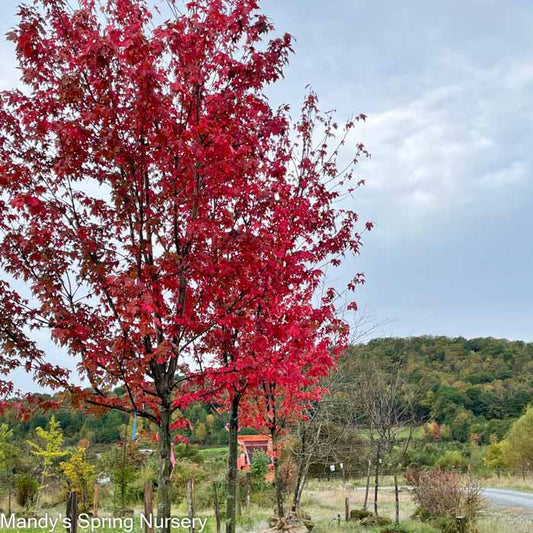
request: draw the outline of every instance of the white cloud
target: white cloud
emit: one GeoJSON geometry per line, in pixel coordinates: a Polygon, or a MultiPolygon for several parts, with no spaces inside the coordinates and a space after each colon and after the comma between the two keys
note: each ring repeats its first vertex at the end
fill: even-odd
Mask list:
{"type": "Polygon", "coordinates": [[[522,62],[484,70],[468,64],[463,60],[459,62],[461,71],[469,72],[471,76],[456,77],[453,84],[437,87],[408,103],[370,116],[363,130],[356,133],[365,143],[372,153],[372,159],[361,166],[367,179],[366,210],[371,204],[382,231],[396,233],[409,228],[414,231],[423,227],[417,224],[428,217],[449,216],[452,212],[458,219],[467,212],[487,213],[510,209],[526,190],[532,187],[530,176],[533,155],[528,150],[529,137],[526,133],[530,122],[524,120],[524,108],[530,97],[530,68],[522,62]],[[400,227],[397,222],[399,218],[404,222],[400,227]],[[507,84],[501,80],[513,80],[507,84]]]}

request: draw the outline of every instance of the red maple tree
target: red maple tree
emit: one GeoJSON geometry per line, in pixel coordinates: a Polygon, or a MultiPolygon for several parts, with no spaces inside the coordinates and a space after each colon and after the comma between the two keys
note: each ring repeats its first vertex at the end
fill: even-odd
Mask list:
{"type": "MultiPolygon", "coordinates": [[[[320,116],[313,93],[306,99],[301,118],[292,129],[287,106],[274,111],[263,93],[265,86],[279,79],[291,49],[291,37],[267,38],[273,28],[254,0],[198,0],[179,6],[176,0],[167,1],[174,16],[157,25],[144,0],[79,0],[74,11],[65,0],[41,0],[37,6],[24,6],[19,9],[20,22],[9,37],[15,44],[25,90],[6,91],[0,97],[0,267],[7,274],[0,286],[0,371],[5,374],[22,365],[41,385],[69,392],[72,399],[100,409],[112,408],[135,413],[157,425],[159,438],[158,517],[163,521],[170,516],[171,441],[175,410],[200,396],[182,389],[185,382],[209,382],[214,389],[203,394],[222,395],[235,406],[233,414],[237,425],[239,400],[252,386],[253,368],[276,368],[275,348],[284,342],[286,331],[299,331],[305,321],[315,334],[287,354],[288,359],[315,348],[318,334],[330,339],[322,326],[332,318],[334,304],[318,303],[315,319],[308,313],[328,263],[339,264],[339,256],[360,250],[360,236],[355,230],[357,214],[334,207],[351,176],[354,157],[345,169],[338,169],[337,156],[355,122],[339,128],[330,116],[320,116]],[[35,339],[38,331],[48,331],[53,342],[74,360],[85,383],[74,384],[66,365],[51,364],[50,355],[35,339]],[[298,294],[302,302],[290,302],[290,294],[298,294]],[[339,143],[328,149],[339,131],[339,143]],[[113,393],[119,385],[126,393],[113,393]]],[[[14,392],[8,378],[0,387],[3,394],[14,392]]],[[[331,366],[331,357],[324,354],[323,367],[331,366]]],[[[235,527],[230,508],[229,532],[235,527]]],[[[358,144],[355,157],[366,151],[358,144]]]]}
{"type": "Polygon", "coordinates": [[[243,425],[254,428],[271,436],[274,451],[273,462],[277,513],[279,519],[284,517],[284,509],[279,464],[279,459],[282,448],[280,437],[289,431],[295,422],[303,418],[309,404],[320,400],[323,392],[318,380],[331,372],[335,357],[346,347],[348,330],[345,324],[335,316],[335,309],[327,298],[322,307],[313,307],[298,293],[287,305],[281,318],[280,325],[283,330],[270,335],[268,344],[257,358],[260,362],[248,381],[245,393],[241,418],[243,425]]]}
{"type": "MultiPolygon", "coordinates": [[[[329,293],[318,305],[313,305],[316,279],[308,273],[306,280],[301,280],[298,285],[300,290],[294,291],[294,275],[299,268],[285,268],[290,258],[289,254],[278,271],[270,270],[272,283],[268,286],[275,291],[258,300],[256,309],[238,317],[225,327],[214,331],[211,337],[213,353],[219,351],[214,365],[194,381],[198,387],[190,396],[182,396],[177,402],[186,406],[190,401],[207,399],[229,413],[228,495],[227,530],[234,522],[237,475],[238,431],[240,426],[251,427],[270,434],[276,447],[279,436],[299,415],[308,401],[319,398],[318,378],[328,373],[338,352],[344,348],[348,331],[345,323],[336,317],[336,310],[329,293]]],[[[274,460],[276,487],[280,488],[278,476],[278,462],[274,460]]],[[[278,498],[278,516],[283,517],[283,502],[278,498]]]]}

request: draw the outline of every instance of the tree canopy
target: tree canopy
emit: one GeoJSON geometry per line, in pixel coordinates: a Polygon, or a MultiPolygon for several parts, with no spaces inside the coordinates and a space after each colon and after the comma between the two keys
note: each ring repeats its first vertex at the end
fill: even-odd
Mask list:
{"type": "MultiPolygon", "coordinates": [[[[68,392],[72,401],[130,412],[158,426],[160,467],[158,515],[170,516],[171,431],[186,424],[177,413],[195,400],[222,403],[232,410],[234,428],[240,401],[263,381],[291,381],[293,389],[312,386],[318,374],[325,373],[347,341],[347,324],[338,318],[334,288],[317,298],[328,265],[338,265],[342,256],[359,253],[362,232],[372,228],[370,221],[359,228],[355,211],[337,202],[363,182],[349,186],[358,156],[367,155],[365,148],[351,139],[350,132],[363,114],[339,127],[331,114],[320,114],[315,93],[309,91],[297,120],[292,120],[288,106],[273,109],[264,89],[281,78],[293,46],[291,35],[275,36],[273,26],[254,0],[169,0],[170,19],[160,20],[144,0],[79,0],[72,8],[66,0],[42,0],[19,8],[20,23],[7,37],[15,44],[24,90],[4,91],[0,96],[0,267],[7,275],[0,285],[0,369],[4,374],[20,366],[31,372],[40,385],[68,392]],[[35,333],[48,335],[63,357],[52,358],[35,333]],[[72,358],[85,384],[74,384],[66,357],[72,358]],[[338,162],[341,146],[350,141],[347,159],[338,162]]],[[[5,380],[0,393],[13,393],[13,384],[5,380]]],[[[350,291],[364,279],[358,273],[348,285],[350,291]]]]}

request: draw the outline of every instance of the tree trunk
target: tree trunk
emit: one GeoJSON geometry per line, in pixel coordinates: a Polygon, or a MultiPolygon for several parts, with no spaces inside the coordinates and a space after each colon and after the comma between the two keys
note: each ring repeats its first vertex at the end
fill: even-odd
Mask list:
{"type": "Polygon", "coordinates": [[[236,527],[237,488],[238,476],[237,466],[238,452],[238,417],[240,396],[236,395],[231,402],[229,426],[229,451],[228,456],[227,479],[226,519],[226,533],[235,533],[236,527]]]}
{"type": "Polygon", "coordinates": [[[283,497],[281,479],[279,469],[279,464],[277,435],[273,434],[272,436],[272,440],[274,455],[274,474],[275,490],[276,504],[278,520],[281,520],[284,516],[284,512],[283,497]]]}
{"type": "Polygon", "coordinates": [[[299,512],[300,508],[300,504],[304,489],[306,484],[309,465],[307,463],[298,474],[297,483],[294,492],[293,496],[293,500],[291,508],[293,512],[299,512]]]}
{"type": "Polygon", "coordinates": [[[368,462],[367,475],[366,484],[365,497],[364,502],[363,509],[366,510],[368,506],[368,501],[370,484],[371,472],[371,461],[369,458],[368,462]]]}
{"type": "Polygon", "coordinates": [[[158,479],[157,502],[157,513],[158,533],[170,533],[169,521],[171,514],[171,475],[172,471],[171,456],[171,434],[170,429],[171,409],[168,405],[160,407],[159,414],[160,420],[158,434],[159,439],[158,444],[158,479]]]}
{"type": "Polygon", "coordinates": [[[41,483],[37,491],[33,504],[36,510],[39,506],[43,490],[43,489],[47,488],[45,486],[45,481],[47,477],[47,473],[46,468],[45,466],[41,475],[41,483]]]}
{"type": "Polygon", "coordinates": [[[301,458],[298,462],[297,469],[297,473],[292,502],[291,509],[294,514],[298,511],[300,502],[301,496],[305,482],[305,473],[307,462],[306,452],[302,450],[301,458]]]}
{"type": "Polygon", "coordinates": [[[395,521],[398,525],[400,521],[400,509],[399,494],[398,481],[397,474],[398,473],[394,472],[394,479],[395,501],[395,521]]]}
{"type": "Polygon", "coordinates": [[[375,474],[375,478],[374,482],[375,486],[374,491],[374,512],[375,516],[378,516],[378,501],[379,479],[379,473],[380,455],[381,451],[378,443],[376,457],[375,474]]]}
{"type": "Polygon", "coordinates": [[[300,486],[302,482],[303,472],[303,466],[300,462],[297,467],[297,475],[293,495],[291,507],[291,511],[296,514],[299,504],[299,500],[300,486]]]}
{"type": "Polygon", "coordinates": [[[303,432],[301,443],[301,449],[297,467],[297,474],[292,503],[291,508],[292,512],[294,513],[298,512],[301,498],[305,484],[311,456],[308,450],[307,435],[305,431],[303,432]]]}

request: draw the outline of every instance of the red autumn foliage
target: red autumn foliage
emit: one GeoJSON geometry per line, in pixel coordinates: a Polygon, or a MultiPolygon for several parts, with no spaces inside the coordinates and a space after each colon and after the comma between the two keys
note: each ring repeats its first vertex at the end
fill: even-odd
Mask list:
{"type": "MultiPolygon", "coordinates": [[[[317,265],[328,258],[360,249],[359,235],[354,232],[356,213],[332,208],[341,191],[333,186],[350,179],[351,170],[341,173],[328,146],[338,125],[318,114],[315,94],[309,94],[292,140],[287,108],[273,111],[260,90],[279,78],[292,46],[289,35],[273,39],[260,49],[259,44],[272,26],[253,1],[189,3],[189,13],[151,29],[151,14],[142,2],[108,1],[102,18],[91,0],[83,0],[73,13],[62,0],[45,0],[42,8],[20,7],[21,23],[11,34],[28,91],[2,92],[0,114],[0,183],[2,190],[0,210],[2,269],[25,285],[1,283],[3,364],[6,371],[21,365],[34,372],[41,385],[66,388],[99,404],[130,409],[132,401],[140,414],[156,420],[161,397],[174,392],[191,362],[208,354],[225,358],[234,327],[254,328],[259,301],[269,314],[294,290],[305,286],[307,300],[325,274],[317,265]],[[44,330],[76,360],[92,387],[91,394],[70,385],[67,370],[51,365],[28,331],[44,330]],[[313,136],[317,120],[325,128],[325,142],[314,147],[313,136]],[[110,397],[109,390],[117,384],[125,384],[129,394],[123,398],[110,397]]],[[[267,345],[276,332],[261,335],[267,345]]],[[[342,144],[353,122],[342,133],[342,144]]]]}

